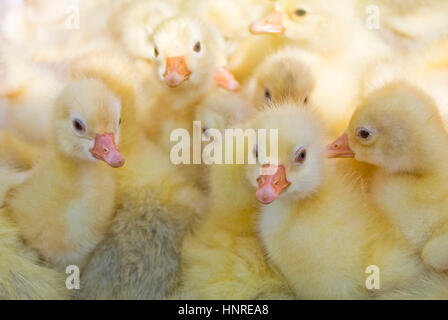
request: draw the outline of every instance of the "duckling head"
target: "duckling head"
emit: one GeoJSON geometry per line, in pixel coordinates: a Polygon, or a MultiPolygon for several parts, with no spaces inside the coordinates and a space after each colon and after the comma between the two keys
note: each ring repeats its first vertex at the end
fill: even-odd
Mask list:
{"type": "Polygon", "coordinates": [[[204,24],[200,21],[194,18],[186,17],[175,17],[164,21],[156,28],[151,39],[154,45],[155,69],[157,78],[171,88],[175,88],[180,87],[189,89],[201,87],[213,82],[216,52],[213,41],[209,36],[208,31],[204,24]]]}
{"type": "Polygon", "coordinates": [[[91,79],[84,79],[75,81],[67,85],[58,96],[55,103],[53,123],[54,123],[56,147],[59,152],[68,157],[88,161],[104,161],[114,168],[120,167],[124,165],[125,159],[119,151],[117,147],[121,120],[121,102],[102,82],[91,79]]]}
{"type": "Polygon", "coordinates": [[[442,158],[445,153],[445,149],[448,142],[443,123],[436,106],[432,99],[418,88],[405,82],[397,81],[379,88],[368,95],[355,111],[344,134],[335,141],[327,146],[328,157],[332,158],[339,157],[353,157],[358,160],[380,167],[389,172],[412,172],[417,173],[434,166],[440,166],[440,162],[445,162],[442,158]]]}
{"type": "Polygon", "coordinates": [[[293,103],[286,103],[281,106],[270,105],[271,107],[258,114],[250,124],[258,129],[277,130],[278,134],[278,141],[276,146],[275,139],[266,139],[271,153],[267,158],[265,147],[259,140],[253,147],[254,155],[258,163],[254,165],[247,165],[247,176],[252,184],[257,189],[256,198],[263,204],[269,204],[280,197],[290,197],[294,199],[299,199],[307,197],[317,189],[321,183],[323,174],[323,161],[324,151],[322,129],[320,122],[308,108],[301,108],[293,103]],[[273,148],[278,148],[277,159],[271,155],[273,148]]]}
{"type": "Polygon", "coordinates": [[[340,41],[343,33],[344,23],[343,23],[352,11],[350,5],[351,1],[339,1],[335,2],[322,0],[278,0],[275,4],[275,9],[267,15],[252,23],[249,29],[252,34],[257,34],[284,35],[306,46],[323,48],[328,47],[329,42],[336,44],[340,41]]]}
{"type": "Polygon", "coordinates": [[[253,78],[251,94],[252,105],[259,109],[266,103],[273,102],[278,103],[285,99],[289,99],[295,101],[300,104],[307,104],[310,96],[315,84],[315,80],[307,65],[298,57],[294,54],[294,50],[290,49],[285,49],[268,57],[257,69],[254,74],[253,78]]]}

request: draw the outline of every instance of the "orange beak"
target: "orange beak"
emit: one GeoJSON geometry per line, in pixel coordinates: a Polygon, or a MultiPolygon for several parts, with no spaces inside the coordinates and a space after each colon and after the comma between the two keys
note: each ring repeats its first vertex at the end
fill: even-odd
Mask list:
{"type": "Polygon", "coordinates": [[[348,134],[345,132],[338,138],[333,142],[327,146],[327,157],[330,158],[352,158],[356,155],[350,147],[349,144],[348,134]]]}
{"type": "Polygon", "coordinates": [[[282,24],[282,13],[277,11],[273,11],[264,17],[258,20],[251,24],[250,28],[250,32],[255,35],[266,34],[284,34],[286,28],[282,24]]]}
{"type": "Polygon", "coordinates": [[[258,184],[258,188],[256,192],[256,196],[259,202],[266,205],[271,203],[278,198],[279,195],[289,187],[290,183],[287,179],[285,169],[283,165],[278,166],[274,165],[263,165],[263,170],[268,170],[270,174],[265,174],[260,175],[257,179],[258,184]]]}
{"type": "Polygon", "coordinates": [[[189,70],[184,57],[170,57],[166,59],[166,70],[164,74],[165,84],[170,87],[177,87],[189,78],[191,71],[189,70]]]}
{"type": "Polygon", "coordinates": [[[114,141],[114,135],[110,133],[105,133],[101,135],[97,134],[95,138],[95,142],[94,146],[90,151],[93,157],[100,160],[104,161],[114,168],[118,168],[124,165],[125,159],[123,155],[119,151],[114,141]]]}
{"type": "Polygon", "coordinates": [[[229,91],[237,91],[240,89],[240,85],[238,81],[234,78],[233,74],[228,71],[225,67],[218,67],[215,71],[215,83],[219,86],[229,91]]]}

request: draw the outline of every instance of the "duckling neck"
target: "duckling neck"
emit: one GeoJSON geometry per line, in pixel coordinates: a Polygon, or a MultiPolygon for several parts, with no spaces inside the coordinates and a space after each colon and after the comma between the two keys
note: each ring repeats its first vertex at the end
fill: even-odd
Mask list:
{"type": "Polygon", "coordinates": [[[157,100],[156,105],[165,108],[167,104],[174,110],[181,110],[189,107],[196,104],[201,100],[211,87],[210,83],[195,87],[177,88],[174,89],[170,88],[165,88],[161,89],[162,94],[160,94],[160,98],[157,100]]]}
{"type": "Polygon", "coordinates": [[[78,176],[83,175],[91,170],[102,169],[106,172],[108,164],[99,161],[95,161],[86,159],[82,159],[67,155],[63,153],[59,152],[53,152],[53,163],[57,163],[57,167],[61,168],[65,172],[69,172],[74,174],[74,177],[78,176]]]}

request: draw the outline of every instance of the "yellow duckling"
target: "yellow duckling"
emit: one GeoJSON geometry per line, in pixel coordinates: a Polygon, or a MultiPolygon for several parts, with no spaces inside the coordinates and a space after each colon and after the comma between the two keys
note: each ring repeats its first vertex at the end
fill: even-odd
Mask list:
{"type": "MultiPolygon", "coordinates": [[[[208,186],[209,204],[203,219],[195,228],[193,233],[187,236],[184,242],[182,253],[183,258],[182,271],[182,286],[176,297],[190,299],[290,299],[294,296],[283,278],[267,261],[256,232],[257,206],[251,187],[245,178],[245,169],[243,164],[212,164],[203,166],[203,184],[208,186]]],[[[243,122],[251,115],[253,109],[226,96],[227,92],[221,100],[215,97],[210,104],[198,109],[197,118],[203,126],[203,139],[208,140],[218,131],[222,133],[224,143],[224,130],[232,128],[244,128],[243,122]]],[[[245,147],[234,145],[234,152],[244,152],[245,147]]],[[[213,143],[219,143],[215,141],[206,143],[207,147],[213,143]]]]}
{"type": "Polygon", "coordinates": [[[272,35],[283,35],[291,39],[301,47],[308,49],[323,55],[333,55],[337,51],[347,49],[347,41],[351,39],[356,40],[357,33],[361,33],[361,29],[354,11],[354,4],[352,0],[344,1],[340,3],[331,3],[321,0],[279,0],[275,2],[273,10],[263,17],[258,19],[250,25],[250,30],[252,34],[259,35],[265,34],[272,35]]]}
{"type": "Polygon", "coordinates": [[[146,114],[142,119],[143,128],[150,138],[169,152],[171,147],[170,138],[171,130],[179,128],[184,128],[191,131],[196,106],[207,93],[214,88],[214,82],[220,83],[229,90],[237,89],[239,85],[226,70],[219,68],[216,64],[218,55],[222,47],[223,40],[216,29],[194,18],[182,16],[166,20],[157,27],[152,37],[155,48],[156,59],[154,64],[155,88],[154,98],[147,105],[146,114]],[[215,69],[219,70],[215,75],[215,69]]]}
{"type": "MultiPolygon", "coordinates": [[[[370,204],[365,193],[355,186],[349,178],[339,172],[337,166],[325,159],[322,127],[318,119],[309,108],[298,108],[294,103],[282,106],[267,110],[256,116],[252,123],[253,127],[278,130],[278,144],[275,144],[275,139],[267,141],[272,148],[278,147],[277,158],[271,154],[267,159],[265,147],[258,142],[253,149],[259,164],[247,166],[247,175],[251,183],[257,190],[256,197],[263,205],[259,219],[259,234],[269,257],[280,270],[294,290],[298,298],[311,299],[363,299],[377,297],[405,286],[427,272],[415,251],[406,242],[384,215],[370,204]],[[380,288],[376,290],[368,289],[366,271],[369,266],[377,266],[381,273],[380,288]]],[[[448,287],[444,294],[448,294],[448,287]]]]}
{"type": "Polygon", "coordinates": [[[315,80],[306,63],[301,59],[302,51],[291,48],[285,48],[267,57],[263,63],[256,69],[248,86],[248,95],[252,106],[257,109],[261,109],[265,103],[274,102],[280,102],[284,99],[291,99],[301,104],[307,104],[314,88],[315,80]]]}
{"type": "Polygon", "coordinates": [[[52,120],[53,128],[53,141],[48,150],[35,166],[29,179],[13,191],[7,202],[10,213],[17,223],[26,242],[44,258],[56,266],[63,269],[72,264],[82,267],[90,253],[103,238],[115,211],[115,181],[113,171],[98,160],[106,161],[112,167],[121,167],[125,160],[117,148],[119,133],[121,105],[120,100],[101,83],[95,80],[80,80],[70,84],[61,92],[56,101],[52,120]]]}
{"type": "Polygon", "coordinates": [[[360,104],[350,121],[349,127],[341,137],[328,147],[331,155],[339,157],[355,157],[356,160],[369,163],[379,168],[370,186],[372,197],[377,205],[385,211],[390,219],[403,233],[411,245],[420,250],[425,263],[438,270],[448,270],[448,256],[445,252],[446,244],[448,240],[447,230],[448,224],[448,193],[447,177],[448,169],[445,159],[447,153],[448,137],[442,120],[435,104],[431,98],[418,88],[403,81],[395,81],[373,92],[360,104]]]}
{"type": "Polygon", "coordinates": [[[116,171],[118,186],[118,202],[119,206],[105,240],[95,249],[83,271],[79,297],[85,299],[163,299],[172,293],[179,284],[181,243],[184,235],[200,215],[205,202],[200,191],[193,187],[191,182],[183,176],[183,172],[174,166],[165,152],[147,139],[137,124],[136,105],[135,72],[132,68],[132,61],[118,54],[107,52],[95,52],[81,58],[73,64],[73,73],[100,79],[121,99],[122,109],[122,120],[119,149],[126,158],[126,166],[116,171]]]}

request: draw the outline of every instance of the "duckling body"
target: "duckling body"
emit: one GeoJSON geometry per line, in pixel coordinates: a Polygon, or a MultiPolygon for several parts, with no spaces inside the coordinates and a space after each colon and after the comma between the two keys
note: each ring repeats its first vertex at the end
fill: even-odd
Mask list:
{"type": "Polygon", "coordinates": [[[15,219],[20,227],[22,235],[30,245],[41,253],[45,259],[62,268],[72,264],[82,267],[88,255],[99,242],[106,230],[115,210],[115,182],[114,177],[109,168],[104,168],[103,163],[95,166],[83,166],[54,154],[45,156],[34,169],[34,173],[29,180],[14,192],[13,198],[8,203],[12,207],[15,219]],[[92,189],[100,191],[96,195],[92,194],[92,189]],[[46,214],[37,214],[41,212],[46,214]]]}
{"type": "Polygon", "coordinates": [[[398,227],[412,246],[419,250],[425,263],[437,270],[445,270],[448,265],[446,255],[443,251],[445,246],[447,220],[446,216],[448,199],[446,191],[446,166],[443,160],[448,140],[443,121],[433,100],[419,88],[404,81],[395,81],[384,86],[371,93],[358,107],[350,122],[345,139],[355,159],[372,164],[378,168],[373,178],[370,188],[374,201],[388,216],[392,223],[398,227]]]}
{"type": "Polygon", "coordinates": [[[57,99],[54,118],[54,142],[47,152],[34,167],[29,179],[14,190],[7,202],[11,214],[18,225],[25,240],[30,246],[38,251],[42,257],[56,266],[63,269],[72,264],[82,268],[89,253],[101,241],[115,210],[115,179],[112,169],[97,160],[102,158],[112,166],[120,166],[121,156],[109,136],[117,132],[120,115],[120,103],[103,85],[93,80],[86,80],[73,83],[66,87],[57,99]],[[72,98],[81,92],[84,96],[78,100],[72,98]],[[103,148],[108,148],[108,155],[104,154],[103,148]],[[107,132],[108,136],[102,136],[107,132]]]}
{"type": "Polygon", "coordinates": [[[39,260],[36,254],[25,247],[21,239],[19,230],[15,224],[7,217],[4,209],[0,209],[0,253],[2,257],[0,264],[0,298],[9,300],[26,299],[40,300],[44,299],[53,300],[64,299],[68,298],[68,292],[65,286],[65,281],[64,276],[56,271],[42,265],[39,260]]]}
{"type": "MultiPolygon", "coordinates": [[[[426,271],[415,250],[409,246],[401,234],[382,212],[376,209],[368,200],[367,195],[335,167],[323,159],[323,150],[317,141],[322,138],[317,119],[310,111],[292,106],[285,106],[266,112],[255,119],[254,126],[258,128],[279,128],[279,165],[248,166],[247,173],[253,185],[258,187],[256,195],[262,204],[259,226],[260,236],[270,258],[289,282],[298,298],[319,299],[362,299],[373,298],[407,285],[426,271]],[[366,268],[371,265],[378,266],[381,271],[381,289],[377,291],[366,289],[366,268]],[[260,168],[271,168],[275,166],[276,170],[273,175],[260,175],[260,168]]],[[[259,154],[263,151],[258,149],[259,154]]]]}
{"type": "Polygon", "coordinates": [[[0,299],[64,299],[68,297],[68,292],[65,286],[64,277],[58,272],[42,265],[39,260],[36,253],[25,246],[22,241],[19,229],[9,216],[8,208],[4,206],[4,201],[7,194],[10,189],[24,182],[28,177],[27,173],[17,171],[11,168],[8,163],[1,162],[0,169],[0,178],[2,182],[0,189],[0,254],[2,258],[0,262],[0,299]]]}
{"type": "Polygon", "coordinates": [[[106,238],[95,250],[84,269],[81,281],[85,284],[78,296],[82,299],[158,299],[167,298],[179,286],[181,241],[202,211],[204,201],[201,194],[168,159],[167,154],[145,137],[144,133],[139,131],[135,107],[136,99],[134,83],[134,73],[128,60],[120,55],[105,53],[95,53],[78,60],[75,66],[76,72],[100,79],[120,97],[123,107],[120,149],[126,158],[126,165],[121,169],[116,171],[118,184],[118,208],[106,238]]]}
{"type": "Polygon", "coordinates": [[[293,299],[294,295],[283,277],[267,260],[256,231],[257,219],[257,204],[252,194],[251,187],[244,178],[244,165],[223,165],[212,165],[209,169],[209,177],[210,203],[206,210],[207,214],[195,229],[193,233],[185,239],[182,252],[183,258],[182,286],[178,297],[190,299],[293,299]]]}

